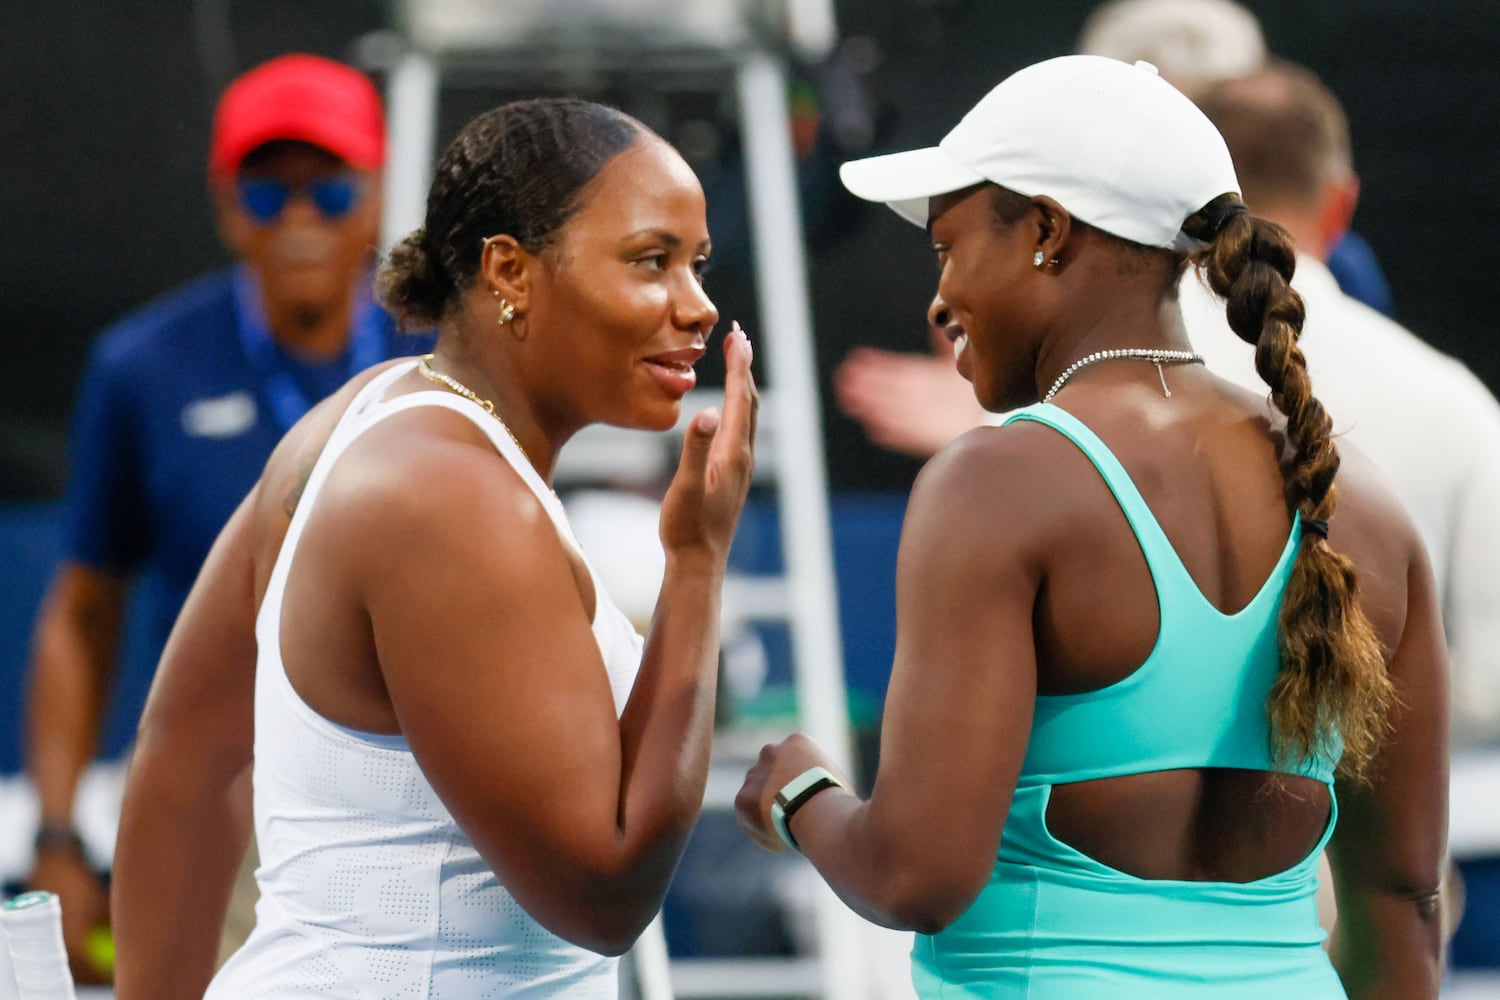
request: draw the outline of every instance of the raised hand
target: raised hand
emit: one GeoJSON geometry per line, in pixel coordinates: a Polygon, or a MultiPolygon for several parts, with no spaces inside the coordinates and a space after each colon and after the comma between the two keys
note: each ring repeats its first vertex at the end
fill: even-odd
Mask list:
{"type": "Polygon", "coordinates": [[[870,440],[881,447],[925,459],[983,420],[986,413],[974,398],[972,389],[958,373],[950,356],[899,353],[859,347],[835,371],[833,387],[840,410],[861,426],[870,440]]]}
{"type": "Polygon", "coordinates": [[[714,407],[698,413],[689,424],[677,472],[663,500],[660,530],[662,543],[669,556],[701,551],[723,564],[749,489],[754,462],[753,448],[759,401],[751,370],[753,352],[745,332],[735,322],[724,341],[726,364],[725,402],[722,416],[714,407]]]}

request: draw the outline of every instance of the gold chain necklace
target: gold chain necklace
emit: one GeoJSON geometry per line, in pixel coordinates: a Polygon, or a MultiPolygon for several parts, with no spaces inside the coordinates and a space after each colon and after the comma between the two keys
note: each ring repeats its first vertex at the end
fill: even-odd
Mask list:
{"type": "Polygon", "coordinates": [[[536,465],[512,430],[495,409],[491,400],[479,396],[473,391],[454,378],[430,367],[429,362],[435,355],[426,353],[419,358],[418,371],[425,378],[444,385],[461,396],[476,404],[497,421],[517,447],[529,465],[539,473],[536,465]]]}

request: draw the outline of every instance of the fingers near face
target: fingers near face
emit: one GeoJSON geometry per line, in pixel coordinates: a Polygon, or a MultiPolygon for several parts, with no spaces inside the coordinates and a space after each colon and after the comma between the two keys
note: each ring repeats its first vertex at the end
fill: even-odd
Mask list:
{"type": "Polygon", "coordinates": [[[753,440],[758,412],[759,397],[751,370],[753,359],[753,349],[747,335],[736,324],[725,340],[725,352],[729,378],[726,384],[726,409],[736,424],[737,430],[742,430],[745,436],[753,440]]]}

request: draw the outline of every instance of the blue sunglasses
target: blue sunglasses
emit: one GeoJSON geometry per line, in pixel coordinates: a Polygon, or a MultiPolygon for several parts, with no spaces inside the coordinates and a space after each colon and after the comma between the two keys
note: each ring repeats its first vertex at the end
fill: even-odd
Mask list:
{"type": "Polygon", "coordinates": [[[237,184],[239,201],[244,210],[259,224],[270,224],[279,217],[294,194],[305,193],[326,220],[337,220],[346,215],[359,199],[360,185],[357,178],[346,173],[336,176],[321,178],[296,187],[276,179],[241,179],[237,184]]]}

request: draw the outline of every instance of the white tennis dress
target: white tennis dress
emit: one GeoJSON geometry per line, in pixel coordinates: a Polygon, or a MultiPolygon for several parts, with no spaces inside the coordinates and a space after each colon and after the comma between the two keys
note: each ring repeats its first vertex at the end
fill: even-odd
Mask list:
{"type": "MultiPolygon", "coordinates": [[[[330,470],[353,439],[384,418],[418,406],[442,406],[472,419],[536,495],[567,545],[577,547],[561,505],[499,423],[472,403],[446,391],[425,391],[383,400],[385,389],[414,366],[404,363],[378,375],[352,402],[317,461],[277,558],[256,624],[259,651],[255,692],[254,817],[261,857],[256,927],[245,945],[220,970],[205,996],[214,1000],[309,997],[374,998],[616,998],[618,991],[617,962],[566,942],[533,921],[490,870],[425,778],[404,738],[353,731],[326,720],[300,699],[286,676],[279,648],[281,613],[288,571],[306,522],[330,470]]],[[[597,598],[593,629],[609,677],[617,712],[622,710],[639,666],[643,640],[607,596],[591,568],[597,598]]]]}

